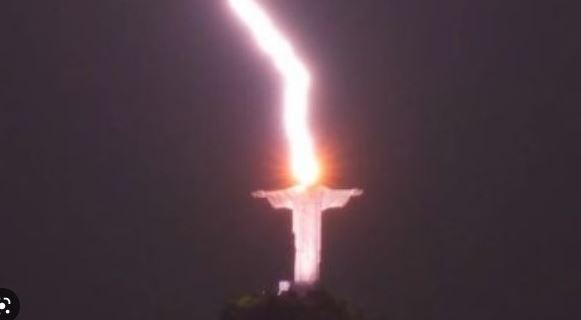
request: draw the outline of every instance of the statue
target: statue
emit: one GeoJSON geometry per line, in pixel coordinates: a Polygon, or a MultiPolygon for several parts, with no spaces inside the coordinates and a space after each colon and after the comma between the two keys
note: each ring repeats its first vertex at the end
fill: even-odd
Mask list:
{"type": "Polygon", "coordinates": [[[292,229],[294,237],[295,252],[294,271],[294,284],[301,286],[310,286],[317,283],[319,279],[319,269],[321,253],[321,226],[322,212],[327,209],[340,208],[346,205],[350,198],[362,195],[363,191],[359,189],[333,189],[321,185],[297,186],[281,190],[271,191],[256,191],[251,194],[256,198],[266,198],[274,209],[292,209],[292,229]]]}

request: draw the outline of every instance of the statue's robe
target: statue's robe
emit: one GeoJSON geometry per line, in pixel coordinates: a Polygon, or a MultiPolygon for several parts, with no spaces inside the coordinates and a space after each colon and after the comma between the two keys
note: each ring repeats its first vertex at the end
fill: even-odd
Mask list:
{"type": "Polygon", "coordinates": [[[317,282],[319,278],[319,268],[321,253],[321,228],[322,212],[327,209],[334,208],[339,208],[345,206],[353,194],[355,189],[333,189],[323,186],[314,186],[310,187],[294,187],[286,189],[274,191],[266,191],[265,196],[273,207],[277,209],[288,209],[292,210],[292,229],[294,237],[295,253],[294,269],[295,274],[294,281],[299,284],[313,284],[317,282]]]}

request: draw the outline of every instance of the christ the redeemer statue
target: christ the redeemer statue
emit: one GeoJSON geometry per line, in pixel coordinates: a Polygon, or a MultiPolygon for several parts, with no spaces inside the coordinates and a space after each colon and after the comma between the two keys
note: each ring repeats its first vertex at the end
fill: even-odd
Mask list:
{"type": "Polygon", "coordinates": [[[344,207],[351,197],[359,196],[364,192],[359,189],[332,189],[319,185],[311,186],[297,186],[286,189],[274,191],[256,191],[251,194],[257,198],[266,198],[275,209],[292,209],[292,229],[294,237],[295,252],[294,271],[294,284],[300,286],[310,286],[316,284],[319,278],[319,268],[321,253],[321,226],[322,212],[327,209],[344,207]]]}

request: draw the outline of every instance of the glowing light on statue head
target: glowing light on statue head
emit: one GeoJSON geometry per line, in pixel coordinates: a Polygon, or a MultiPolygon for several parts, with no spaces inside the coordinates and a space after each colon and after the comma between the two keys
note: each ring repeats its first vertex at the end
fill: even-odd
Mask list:
{"type": "Polygon", "coordinates": [[[285,37],[277,28],[261,6],[253,0],[229,0],[229,4],[250,30],[260,47],[273,61],[276,68],[282,75],[284,82],[284,95],[283,99],[284,111],[284,120],[286,135],[289,142],[291,171],[295,179],[302,185],[311,185],[316,183],[320,174],[320,168],[316,157],[313,139],[308,126],[308,96],[310,85],[310,75],[306,67],[285,37]]]}

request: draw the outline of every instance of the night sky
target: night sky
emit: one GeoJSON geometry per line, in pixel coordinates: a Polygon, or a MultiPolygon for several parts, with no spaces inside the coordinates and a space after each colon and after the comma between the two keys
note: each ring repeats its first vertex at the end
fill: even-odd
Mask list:
{"type": "MultiPolygon", "coordinates": [[[[292,243],[289,212],[272,210],[266,201],[250,198],[251,190],[289,187],[287,152],[281,121],[279,77],[224,1],[197,0],[153,1],[149,0],[47,1],[3,0],[0,7],[0,285],[13,290],[21,297],[21,319],[217,319],[225,300],[247,292],[256,292],[292,275],[292,243]]],[[[325,170],[324,184],[334,187],[361,187],[367,192],[343,209],[328,211],[323,220],[322,282],[337,295],[363,308],[370,319],[571,319],[579,307],[580,257],[581,100],[579,14],[572,1],[541,2],[493,0],[385,0],[263,0],[310,66],[313,74],[312,125],[325,170]]]]}

